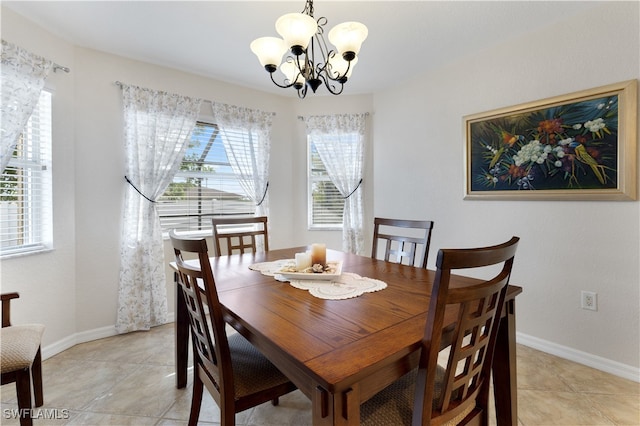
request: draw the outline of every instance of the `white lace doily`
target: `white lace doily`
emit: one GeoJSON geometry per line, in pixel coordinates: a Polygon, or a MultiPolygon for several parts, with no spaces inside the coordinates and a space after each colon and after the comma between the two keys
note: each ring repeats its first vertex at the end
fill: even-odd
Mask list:
{"type": "Polygon", "coordinates": [[[249,269],[261,272],[264,275],[271,276],[275,276],[277,272],[281,270],[286,267],[295,267],[295,259],[283,259],[270,262],[255,263],[249,266],[249,269]]]}
{"type": "Polygon", "coordinates": [[[359,296],[365,293],[378,291],[387,287],[386,283],[382,281],[370,278],[360,276],[354,273],[343,272],[337,279],[329,281],[323,280],[290,280],[290,285],[299,289],[308,290],[314,296],[323,299],[338,300],[351,298],[359,296]]]}
{"type": "Polygon", "coordinates": [[[280,281],[289,281],[291,286],[300,289],[309,291],[314,296],[322,299],[337,300],[352,298],[356,297],[368,292],[373,292],[381,290],[388,286],[385,282],[375,279],[360,276],[354,273],[344,272],[337,278],[331,281],[325,280],[301,279],[303,280],[288,280],[276,273],[284,267],[295,265],[295,261],[291,259],[285,259],[272,262],[266,262],[254,264],[249,266],[250,269],[258,271],[267,276],[273,276],[280,281]]]}

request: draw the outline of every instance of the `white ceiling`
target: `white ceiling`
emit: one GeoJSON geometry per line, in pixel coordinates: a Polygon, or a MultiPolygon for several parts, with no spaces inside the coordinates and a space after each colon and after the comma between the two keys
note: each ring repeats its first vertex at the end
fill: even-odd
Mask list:
{"type": "MultiPolygon", "coordinates": [[[[274,26],[275,20],[284,13],[302,12],[304,0],[270,1],[2,1],[2,5],[24,16],[58,36],[74,44],[156,64],[170,67],[264,91],[295,96],[293,89],[285,90],[275,87],[249,48],[251,40],[263,36],[277,36],[274,26]]],[[[368,26],[369,35],[361,50],[357,66],[345,89],[344,94],[371,93],[465,56],[522,34],[560,23],[569,16],[597,6],[600,2],[539,1],[329,1],[315,0],[315,18],[325,16],[328,20],[327,30],[343,21],[359,21],[368,26]]],[[[317,95],[326,95],[327,91],[321,87],[317,95]]]]}

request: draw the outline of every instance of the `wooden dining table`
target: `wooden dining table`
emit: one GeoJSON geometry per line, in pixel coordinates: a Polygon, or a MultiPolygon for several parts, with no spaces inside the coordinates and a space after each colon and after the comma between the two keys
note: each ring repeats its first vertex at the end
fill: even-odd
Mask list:
{"type": "MultiPolygon", "coordinates": [[[[261,253],[212,257],[210,262],[226,321],[253,344],[297,386],[312,402],[313,425],[359,425],[359,405],[417,365],[419,344],[424,334],[429,302],[435,271],[327,249],[327,260],[342,261],[342,271],[383,281],[388,285],[385,289],[342,300],[326,300],[250,268],[254,264],[294,258],[295,253],[307,251],[309,247],[297,247],[261,253]]],[[[502,315],[493,366],[495,405],[498,425],[517,425],[515,322],[515,298],[523,289],[510,284],[502,315]]],[[[178,389],[187,385],[189,321],[182,293],[176,292],[176,364],[178,389]]],[[[473,278],[456,276],[451,285],[460,286],[475,282],[473,278]]]]}

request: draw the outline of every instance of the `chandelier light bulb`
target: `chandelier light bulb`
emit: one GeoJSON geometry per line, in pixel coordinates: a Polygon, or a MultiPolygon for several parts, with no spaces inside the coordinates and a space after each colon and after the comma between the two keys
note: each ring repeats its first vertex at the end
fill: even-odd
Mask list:
{"type": "Polygon", "coordinates": [[[286,51],[287,47],[282,39],[274,37],[263,37],[255,40],[249,45],[252,51],[258,58],[261,65],[271,73],[275,71],[282,60],[282,58],[286,51]]]}
{"type": "Polygon", "coordinates": [[[334,45],[345,60],[352,60],[359,52],[362,44],[368,35],[368,30],[366,26],[358,22],[346,22],[337,25],[331,29],[328,35],[329,41],[334,45]]]}
{"type": "Polygon", "coordinates": [[[291,49],[293,55],[300,55],[307,47],[312,36],[316,34],[318,26],[316,21],[310,16],[302,13],[290,13],[282,16],[277,20],[275,26],[277,31],[283,38],[286,46],[291,49]]]}

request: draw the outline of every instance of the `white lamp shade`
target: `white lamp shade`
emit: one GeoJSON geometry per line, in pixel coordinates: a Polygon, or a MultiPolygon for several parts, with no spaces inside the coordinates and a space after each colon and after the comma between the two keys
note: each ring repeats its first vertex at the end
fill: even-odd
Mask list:
{"type": "Polygon", "coordinates": [[[366,26],[357,22],[346,22],[337,25],[331,29],[328,35],[329,40],[337,49],[341,55],[347,52],[353,52],[356,56],[358,53],[364,40],[367,38],[368,30],[366,26]]]}
{"type": "Polygon", "coordinates": [[[304,84],[305,80],[302,74],[299,70],[297,66],[292,62],[287,61],[280,64],[280,69],[285,76],[287,80],[287,84],[296,83],[304,84]]]}
{"type": "Polygon", "coordinates": [[[339,77],[344,77],[347,70],[346,77],[350,78],[354,68],[358,61],[356,56],[350,63],[343,59],[341,55],[336,54],[331,58],[329,60],[329,68],[330,76],[335,79],[339,77]]]}
{"type": "Polygon", "coordinates": [[[290,13],[282,16],[277,20],[275,25],[278,33],[283,37],[285,44],[288,48],[295,46],[300,46],[304,49],[306,49],[312,36],[317,32],[317,24],[315,20],[308,15],[300,13],[290,13]]]}
{"type": "Polygon", "coordinates": [[[258,58],[262,66],[271,65],[276,67],[281,61],[283,56],[287,49],[287,47],[282,39],[274,37],[264,37],[254,40],[250,45],[250,47],[253,52],[258,58]]]}

